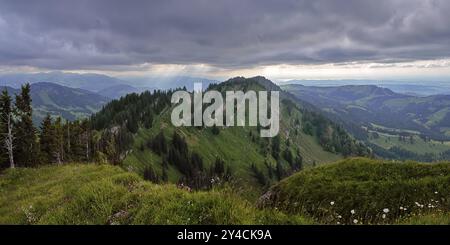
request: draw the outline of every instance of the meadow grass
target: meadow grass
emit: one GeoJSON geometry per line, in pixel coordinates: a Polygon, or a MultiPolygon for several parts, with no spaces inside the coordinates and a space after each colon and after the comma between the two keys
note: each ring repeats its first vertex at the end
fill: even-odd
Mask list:
{"type": "Polygon", "coordinates": [[[273,209],[259,210],[250,203],[240,198],[232,191],[225,188],[208,191],[190,192],[178,188],[172,184],[157,185],[143,180],[136,174],[127,172],[118,167],[108,165],[80,164],[71,164],[62,166],[50,166],[33,169],[9,169],[0,176],[0,224],[306,224],[312,221],[297,215],[287,215],[273,209]]]}
{"type": "Polygon", "coordinates": [[[0,224],[450,224],[449,190],[450,182],[450,163],[423,164],[414,162],[397,162],[357,158],[351,158],[327,165],[304,170],[279,182],[260,198],[258,205],[243,198],[236,189],[227,186],[217,187],[211,190],[190,192],[171,184],[155,184],[145,181],[137,174],[128,172],[117,166],[90,164],[70,164],[59,166],[45,166],[37,168],[25,168],[9,169],[0,174],[0,224]]]}

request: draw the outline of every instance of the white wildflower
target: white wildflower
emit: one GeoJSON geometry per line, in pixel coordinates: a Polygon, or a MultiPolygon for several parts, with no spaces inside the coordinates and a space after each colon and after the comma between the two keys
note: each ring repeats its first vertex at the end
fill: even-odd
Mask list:
{"type": "Polygon", "coordinates": [[[357,224],[358,222],[357,218],[356,220],[355,218],[353,221],[354,224],[357,224]]]}
{"type": "Polygon", "coordinates": [[[384,208],[383,211],[385,213],[389,213],[389,209],[388,208],[384,208]]]}
{"type": "Polygon", "coordinates": [[[354,209],[353,208],[350,212],[352,213],[350,214],[355,214],[356,213],[354,209]]]}
{"type": "Polygon", "coordinates": [[[385,219],[386,218],[386,214],[382,214],[382,218],[385,219]]]}
{"type": "Polygon", "coordinates": [[[331,205],[333,206],[335,203],[334,201],[331,201],[330,204],[331,205]]]}

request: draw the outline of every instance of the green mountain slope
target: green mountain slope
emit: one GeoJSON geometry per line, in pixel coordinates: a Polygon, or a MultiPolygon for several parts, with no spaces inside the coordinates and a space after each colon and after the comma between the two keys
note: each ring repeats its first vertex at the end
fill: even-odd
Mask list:
{"type": "MultiPolygon", "coordinates": [[[[259,189],[291,174],[301,168],[334,161],[350,155],[369,155],[370,151],[363,145],[355,141],[340,127],[316,113],[304,109],[286,94],[282,93],[281,104],[281,123],[279,136],[271,139],[267,138],[260,138],[257,127],[220,127],[216,129],[203,127],[174,127],[170,121],[171,108],[170,101],[170,94],[152,97],[150,93],[128,96],[110,104],[92,118],[94,127],[100,130],[116,127],[124,127],[133,134],[131,146],[124,152],[122,162],[126,168],[144,175],[149,174],[153,179],[160,180],[165,178],[172,183],[185,182],[187,173],[177,165],[168,160],[170,153],[158,154],[151,146],[152,142],[162,132],[168,147],[172,147],[174,131],[186,142],[190,156],[195,154],[199,155],[202,161],[202,167],[198,169],[197,177],[207,175],[210,170],[216,168],[217,159],[223,160],[226,170],[231,172],[233,181],[256,191],[249,191],[254,198],[259,189]],[[148,110],[152,111],[150,123],[144,121],[150,117],[143,116],[148,110]]],[[[280,89],[274,84],[263,77],[247,78],[235,78],[209,88],[220,91],[231,90],[245,90],[280,89]]],[[[184,168],[192,168],[190,159],[181,160],[184,168]]]]}
{"type": "Polygon", "coordinates": [[[450,183],[450,163],[426,164],[411,162],[399,162],[371,160],[362,158],[355,158],[345,160],[332,164],[303,171],[285,179],[271,188],[260,200],[260,205],[266,207],[276,207],[289,213],[296,214],[310,215],[323,222],[330,223],[354,223],[365,224],[403,222],[407,220],[416,223],[422,223],[420,216],[426,215],[428,223],[439,222],[450,223],[450,191],[448,187],[450,183]],[[435,220],[429,217],[437,217],[435,220]]]}

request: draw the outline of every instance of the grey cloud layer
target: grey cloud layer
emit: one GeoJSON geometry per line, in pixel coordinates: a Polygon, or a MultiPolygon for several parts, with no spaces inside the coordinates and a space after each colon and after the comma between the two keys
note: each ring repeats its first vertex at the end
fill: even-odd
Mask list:
{"type": "Polygon", "coordinates": [[[205,63],[220,67],[243,67],[283,63],[292,64],[307,64],[361,61],[387,62],[445,58],[450,57],[450,0],[396,0],[298,1],[248,1],[242,0],[202,1],[128,1],[96,0],[66,1],[62,0],[14,1],[1,0],[0,5],[0,65],[24,65],[54,69],[84,69],[132,65],[146,63],[169,63],[182,64],[205,63]]]}

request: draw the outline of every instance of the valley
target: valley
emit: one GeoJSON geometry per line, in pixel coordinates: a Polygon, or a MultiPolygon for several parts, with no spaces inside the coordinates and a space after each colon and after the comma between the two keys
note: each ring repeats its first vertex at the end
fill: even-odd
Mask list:
{"type": "Polygon", "coordinates": [[[423,161],[448,160],[450,150],[448,125],[450,125],[450,95],[436,95],[424,97],[418,97],[409,95],[399,94],[385,88],[381,88],[373,85],[352,85],[336,87],[318,87],[298,85],[283,85],[284,89],[294,94],[297,98],[307,101],[324,112],[330,118],[342,123],[348,131],[352,133],[355,137],[366,142],[376,153],[382,157],[398,159],[414,159],[423,161]]]}

